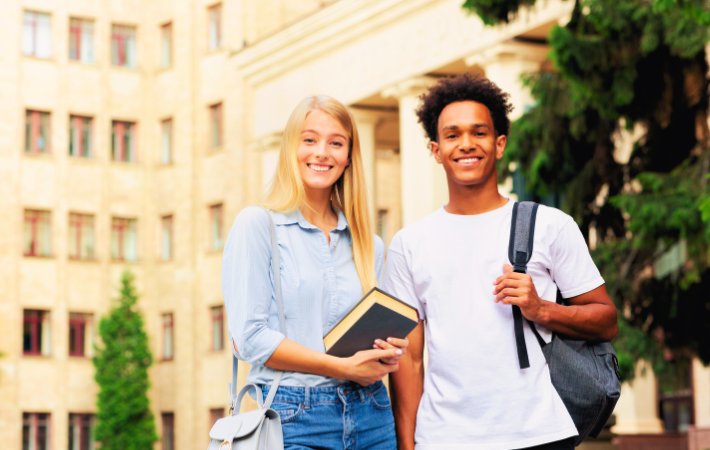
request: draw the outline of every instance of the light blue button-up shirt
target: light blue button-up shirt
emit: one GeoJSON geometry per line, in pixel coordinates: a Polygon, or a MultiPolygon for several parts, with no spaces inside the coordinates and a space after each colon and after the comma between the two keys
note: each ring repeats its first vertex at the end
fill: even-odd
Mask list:
{"type": "MultiPolygon", "coordinates": [[[[287,214],[272,212],[280,251],[281,283],[288,338],[315,351],[324,352],[323,336],[360,301],[363,295],[361,283],[352,258],[351,239],[345,215],[339,211],[337,227],[330,232],[330,246],[323,231],[306,221],[300,210],[287,214]]],[[[271,242],[269,221],[265,211],[259,207],[247,207],[239,213],[231,229],[223,252],[222,286],[228,319],[229,331],[239,351],[239,358],[253,365],[247,382],[270,384],[274,376],[274,370],[263,366],[284,338],[279,326],[271,264],[271,242]]],[[[285,372],[280,385],[295,386],[336,386],[344,381],[312,374],[285,372]]],[[[384,245],[379,237],[375,236],[375,271],[379,285],[383,276],[384,245]]]]}

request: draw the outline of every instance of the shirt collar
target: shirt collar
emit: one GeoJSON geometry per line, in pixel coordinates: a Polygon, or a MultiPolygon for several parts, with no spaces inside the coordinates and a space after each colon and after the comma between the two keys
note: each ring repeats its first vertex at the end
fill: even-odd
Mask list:
{"type": "MultiPolygon", "coordinates": [[[[304,229],[319,229],[308,222],[303,216],[300,210],[296,209],[294,212],[286,213],[272,212],[274,219],[275,225],[284,225],[297,224],[304,229]]],[[[347,220],[343,212],[339,210],[336,210],[338,215],[338,224],[334,230],[340,231],[345,230],[348,226],[347,220]]]]}

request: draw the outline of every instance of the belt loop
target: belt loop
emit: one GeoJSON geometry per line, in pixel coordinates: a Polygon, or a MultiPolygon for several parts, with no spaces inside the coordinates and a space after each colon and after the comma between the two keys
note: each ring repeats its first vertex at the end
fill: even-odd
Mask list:
{"type": "Polygon", "coordinates": [[[364,390],[365,389],[359,386],[357,388],[358,393],[360,397],[361,402],[364,402],[366,398],[365,395],[364,390]]]}
{"type": "Polygon", "coordinates": [[[305,387],[305,391],[304,408],[310,408],[310,387],[305,387]]]}

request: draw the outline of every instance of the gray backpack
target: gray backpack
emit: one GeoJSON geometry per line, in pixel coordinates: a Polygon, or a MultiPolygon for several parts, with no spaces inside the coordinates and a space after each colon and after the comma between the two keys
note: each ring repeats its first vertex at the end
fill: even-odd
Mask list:
{"type": "MultiPolygon", "coordinates": [[[[596,343],[572,339],[554,332],[550,344],[544,341],[537,330],[534,323],[526,319],[538,342],[548,364],[552,383],[561,398],[574,422],[579,434],[575,439],[575,446],[579,445],[586,436],[597,437],[610,417],[620,395],[620,375],[618,361],[611,342],[596,343]]],[[[513,209],[508,256],[515,272],[526,273],[528,263],[532,255],[536,216],[538,204],[531,202],[515,202],[513,209]]],[[[520,307],[513,305],[514,328],[520,369],[524,369],[530,367],[523,330],[523,318],[520,307]]],[[[564,304],[558,289],[557,303],[564,304]]]]}
{"type": "MultiPolygon", "coordinates": [[[[237,396],[236,391],[238,367],[238,360],[233,353],[232,376],[232,381],[229,385],[230,395],[230,416],[218,420],[209,432],[210,441],[208,450],[284,450],[284,444],[280,416],[276,411],[270,408],[283,375],[283,371],[276,372],[269,394],[264,402],[262,392],[259,386],[251,383],[244,386],[237,396]],[[245,413],[239,414],[239,410],[243,397],[250,389],[254,389],[259,409],[245,413]]],[[[285,316],[280,283],[280,265],[279,250],[274,222],[270,213],[265,210],[269,217],[272,246],[272,255],[271,262],[274,274],[274,287],[281,332],[286,336],[285,316]]]]}

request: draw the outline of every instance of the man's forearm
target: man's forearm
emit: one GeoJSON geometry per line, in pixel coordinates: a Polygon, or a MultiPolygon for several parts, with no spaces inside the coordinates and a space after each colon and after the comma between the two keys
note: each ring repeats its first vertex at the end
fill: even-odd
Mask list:
{"type": "Polygon", "coordinates": [[[392,399],[398,445],[398,450],[414,450],[414,437],[417,413],[423,392],[424,377],[423,354],[423,324],[421,323],[409,336],[410,346],[408,353],[400,360],[399,371],[390,374],[390,394],[392,399]]]}
{"type": "Polygon", "coordinates": [[[570,305],[561,305],[550,302],[544,302],[545,306],[539,323],[554,332],[560,333],[572,338],[593,341],[609,341],[615,336],[618,330],[617,321],[617,312],[615,307],[608,298],[605,287],[601,286],[593,291],[568,300],[570,305]]]}

